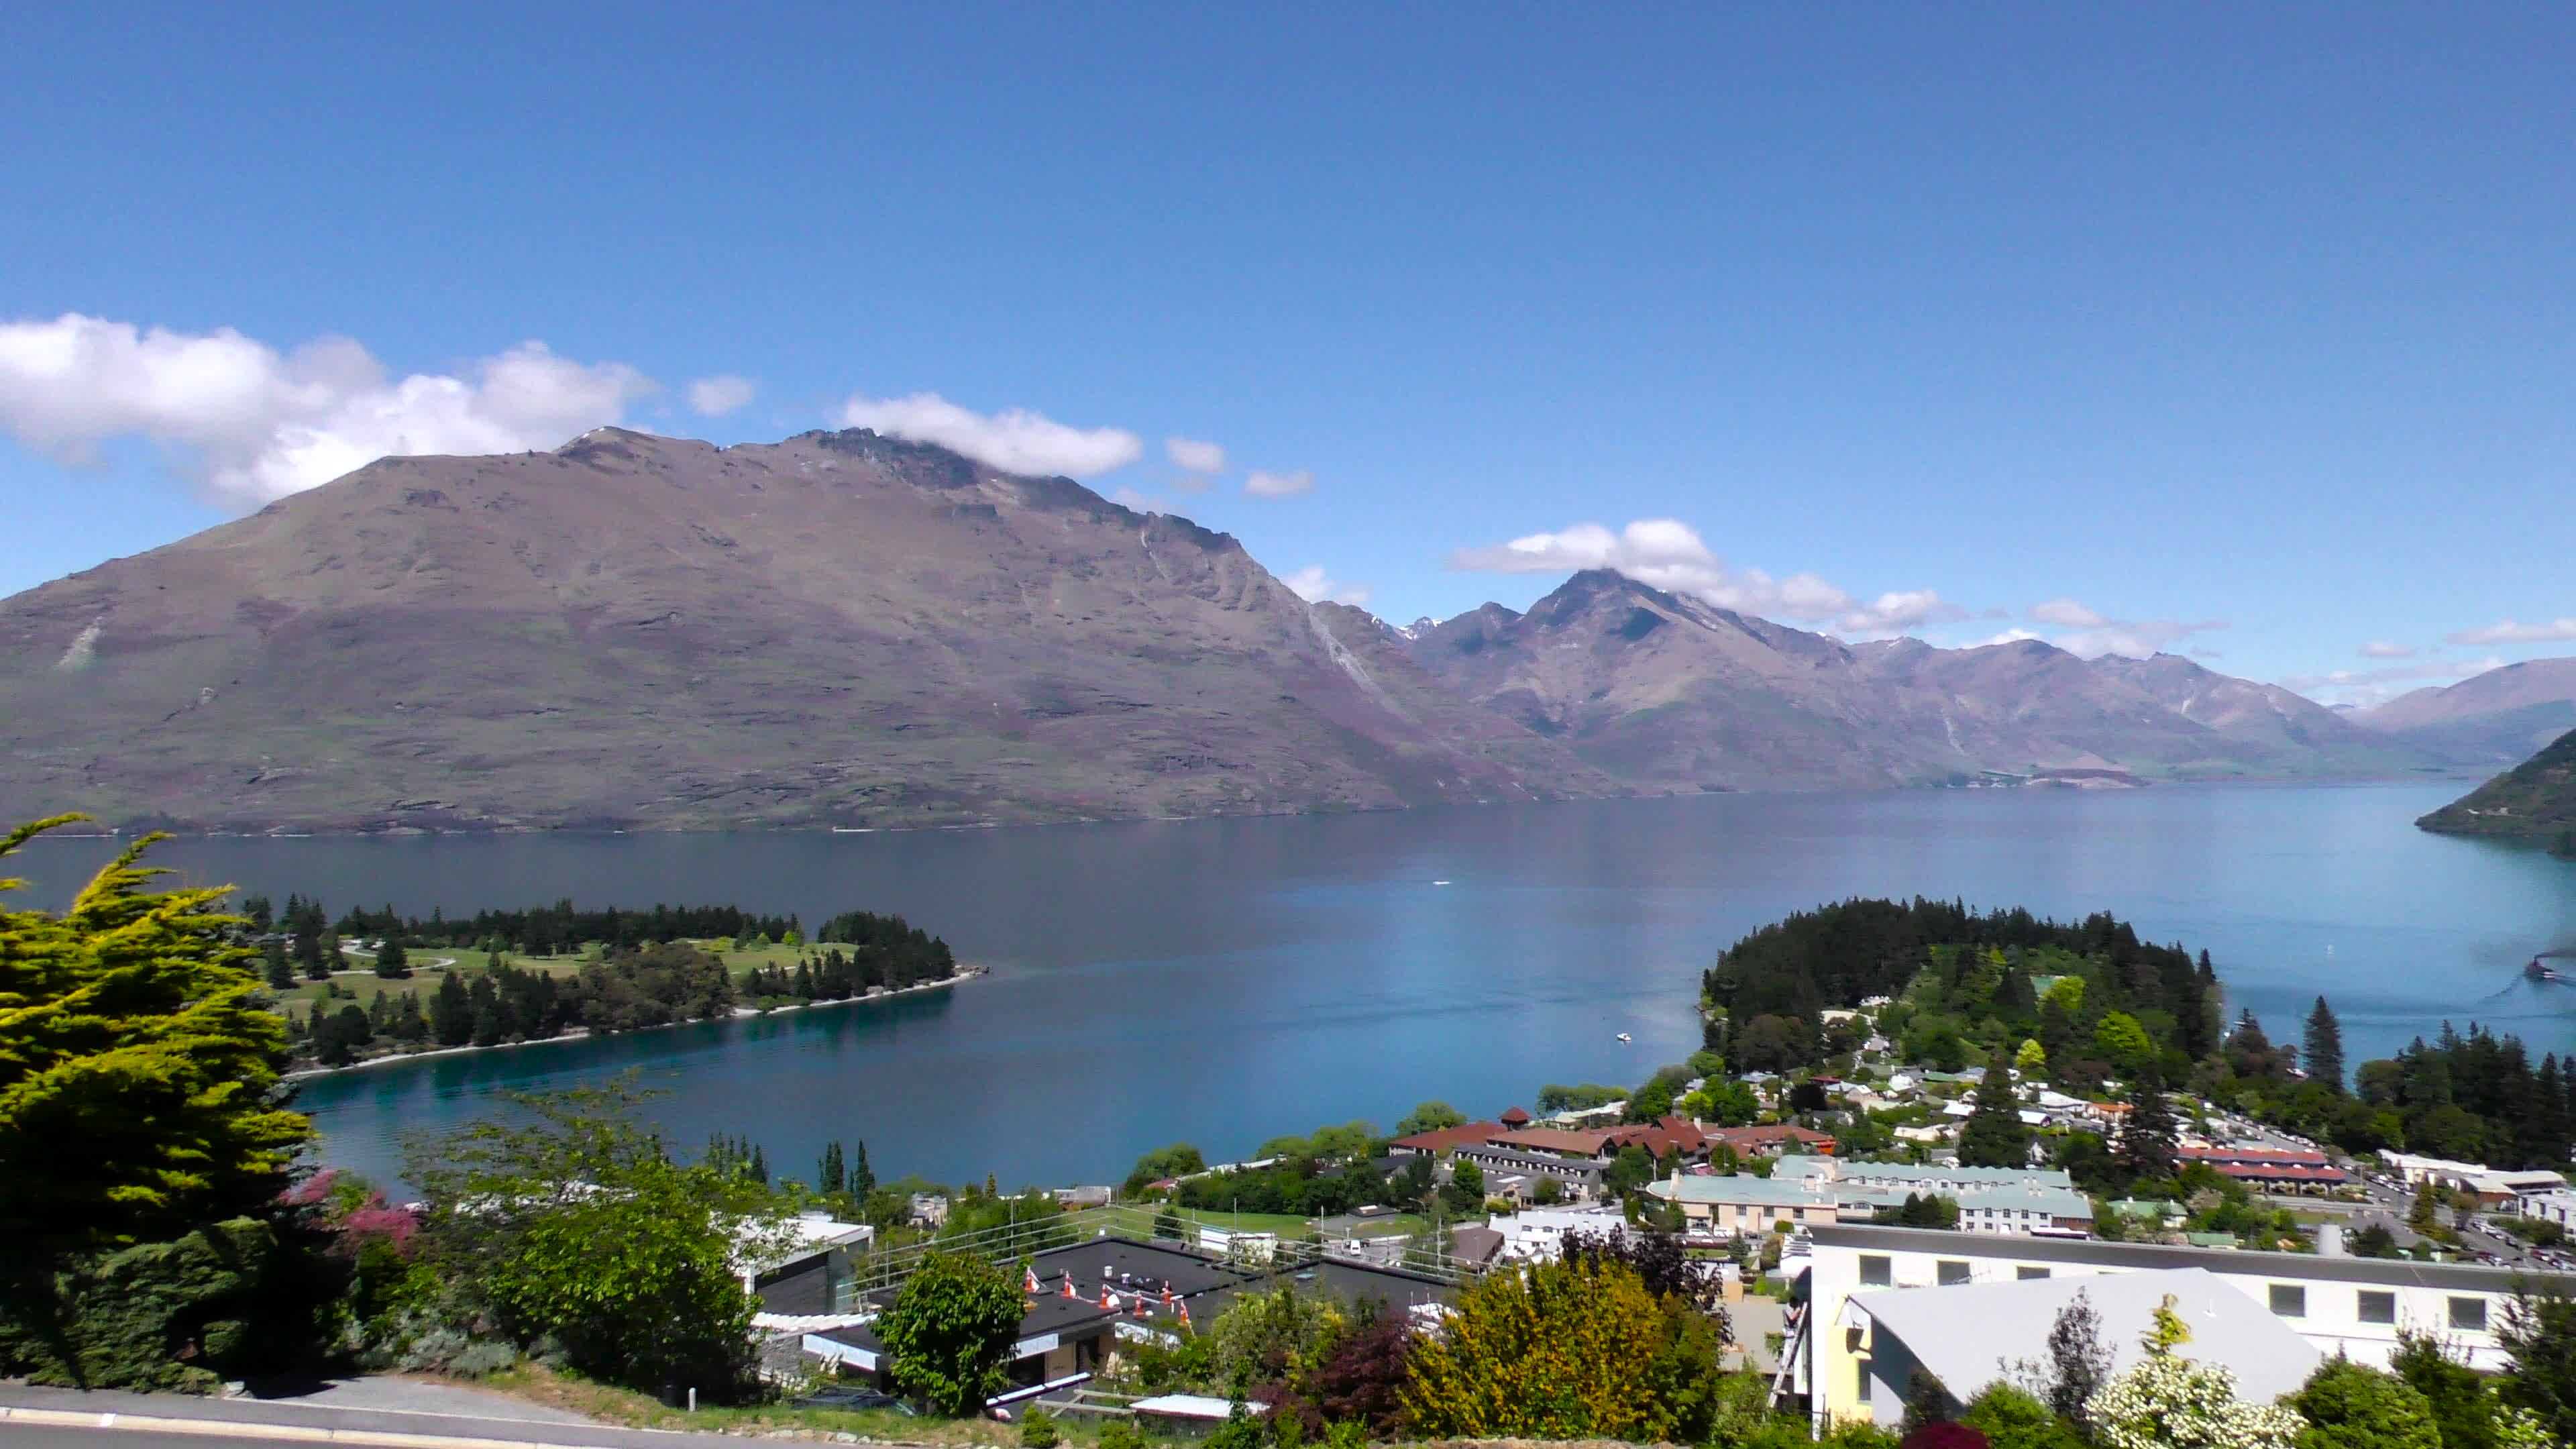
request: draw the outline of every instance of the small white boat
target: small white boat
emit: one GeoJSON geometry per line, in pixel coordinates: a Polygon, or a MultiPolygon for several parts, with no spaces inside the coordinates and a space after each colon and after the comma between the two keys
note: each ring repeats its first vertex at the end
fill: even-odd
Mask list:
{"type": "Polygon", "coordinates": [[[1449,886],[1452,882],[1445,879],[1431,881],[1432,885],[1440,887],[1449,886]]]}
{"type": "Polygon", "coordinates": [[[1632,1042],[1632,1037],[1630,1033],[1622,1032],[1617,1034],[1616,1039],[1623,1044],[1627,1044],[1632,1042]]]}

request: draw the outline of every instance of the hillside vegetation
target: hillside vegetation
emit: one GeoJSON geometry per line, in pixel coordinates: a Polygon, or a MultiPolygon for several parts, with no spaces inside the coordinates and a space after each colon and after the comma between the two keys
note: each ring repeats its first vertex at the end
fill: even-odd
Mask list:
{"type": "Polygon", "coordinates": [[[2563,854],[2576,855],[2576,731],[2570,731],[2517,767],[2487,782],[2460,800],[2418,819],[2419,827],[2433,832],[2546,842],[2563,854]]]}

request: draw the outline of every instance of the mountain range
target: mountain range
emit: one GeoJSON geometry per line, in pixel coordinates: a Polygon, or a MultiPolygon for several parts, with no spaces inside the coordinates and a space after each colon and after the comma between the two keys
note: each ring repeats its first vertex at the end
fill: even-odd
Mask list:
{"type": "Polygon", "coordinates": [[[78,808],[118,824],[226,830],[821,827],[877,828],[1356,809],[1678,791],[2383,775],[2452,765],[2552,708],[2545,681],[2484,697],[2429,691],[2387,726],[2169,656],[2085,660],[2036,640],[1946,651],[1912,640],[1848,644],[1654,589],[1607,570],[1578,574],[1523,614],[1495,605],[1399,631],[1352,607],[1301,600],[1228,535],[1116,504],[1067,479],[1009,475],[941,449],[851,429],[729,447],[603,428],[547,453],[386,459],[207,532],[0,600],[0,813],[14,819],[78,808]]]}

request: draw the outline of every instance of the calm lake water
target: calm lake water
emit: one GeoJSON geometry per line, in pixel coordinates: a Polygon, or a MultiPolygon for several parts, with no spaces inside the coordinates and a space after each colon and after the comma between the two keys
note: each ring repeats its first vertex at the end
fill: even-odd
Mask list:
{"type": "MultiPolygon", "coordinates": [[[[1726,943],[1788,911],[1851,895],[1931,895],[2070,916],[2108,908],[2152,937],[2210,949],[2234,999],[2290,1040],[2314,995],[2326,993],[2344,1020],[2349,1060],[2383,1054],[2445,1019],[2486,1021],[2548,1051],[2576,1047],[2576,989],[2520,985],[2520,963],[2576,934],[2576,867],[2532,852],[2424,835],[2409,822],[2464,789],[2456,783],[2340,787],[2162,787],[2133,792],[2013,791],[1702,797],[1361,815],[921,833],[191,840],[164,845],[155,858],[194,881],[426,912],[552,901],[733,903],[817,922],[845,908],[903,912],[994,973],[947,993],[596,1041],[546,1045],[348,1073],[303,1087],[333,1161],[390,1178],[402,1129],[448,1125],[486,1111],[500,1089],[556,1086],[640,1067],[671,1139],[692,1144],[719,1130],[761,1139],[775,1170],[804,1176],[826,1138],[865,1138],[879,1175],[1047,1183],[1114,1180],[1147,1148],[1189,1139],[1217,1158],[1246,1154],[1267,1137],[1359,1117],[1386,1125],[1426,1097],[1491,1114],[1554,1081],[1633,1082],[1695,1048],[1697,975],[1726,943]]],[[[20,857],[39,898],[57,901],[105,852],[92,840],[49,842],[20,857]]]]}

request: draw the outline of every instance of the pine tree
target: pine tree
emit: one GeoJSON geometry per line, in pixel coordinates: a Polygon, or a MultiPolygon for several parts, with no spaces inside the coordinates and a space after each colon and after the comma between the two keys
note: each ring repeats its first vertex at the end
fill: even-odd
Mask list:
{"type": "Polygon", "coordinates": [[[2116,1161],[2134,1180],[2160,1181],[2173,1175],[2177,1159],[2178,1127],[2160,1080],[2152,1071],[2141,1073],[2127,1094],[2129,1111],[2113,1153],[2116,1161]]]}
{"type": "Polygon", "coordinates": [[[1962,1166],[2027,1167],[2031,1132],[2019,1117],[2020,1105],[2000,1054],[1989,1065],[1977,1093],[1977,1103],[1960,1136],[1958,1150],[1962,1166]]]}
{"type": "Polygon", "coordinates": [[[824,1195],[838,1197],[846,1189],[846,1173],[841,1144],[835,1140],[826,1144],[818,1167],[817,1188],[824,1195]]]}
{"type": "Polygon", "coordinates": [[[461,974],[453,970],[442,973],[440,984],[430,1002],[431,1035],[442,1047],[461,1047],[472,1041],[474,1033],[474,1014],[473,1003],[461,974]]]}
{"type": "Polygon", "coordinates": [[[401,979],[410,977],[407,950],[399,939],[389,935],[383,939],[377,952],[375,969],[380,978],[401,979]]]}
{"type": "Polygon", "coordinates": [[[2320,994],[2307,1021],[2303,1045],[2303,1054],[2309,1079],[2320,1083],[2340,1095],[2345,1091],[2343,1053],[2338,1020],[2324,997],[2320,994]]]}
{"type": "Polygon", "coordinates": [[[851,1197],[863,1205],[876,1188],[876,1178],[870,1165],[866,1145],[863,1139],[853,1139],[847,1190],[851,1197]]]}
{"type": "Polygon", "coordinates": [[[265,982],[272,990],[291,991],[297,982],[286,955],[283,943],[271,939],[264,946],[265,982]]]}

